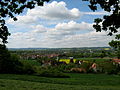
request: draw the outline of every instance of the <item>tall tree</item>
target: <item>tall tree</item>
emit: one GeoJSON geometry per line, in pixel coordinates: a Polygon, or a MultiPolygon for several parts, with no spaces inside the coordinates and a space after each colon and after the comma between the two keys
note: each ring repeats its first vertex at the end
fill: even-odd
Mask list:
{"type": "Polygon", "coordinates": [[[113,41],[109,42],[109,45],[114,48],[117,52],[117,56],[120,60],[120,34],[116,35],[115,39],[117,40],[111,40],[113,41]]]}
{"type": "Polygon", "coordinates": [[[17,64],[18,66],[19,62],[20,61],[14,60],[11,56],[11,55],[5,45],[7,43],[7,39],[10,34],[7,27],[5,23],[5,18],[7,17],[11,18],[15,21],[18,19],[14,16],[17,14],[18,15],[23,12],[23,10],[27,8],[30,9],[34,8],[36,6],[34,5],[43,6],[43,3],[46,1],[48,2],[49,0],[0,0],[0,41],[3,41],[2,42],[2,43],[0,42],[0,73],[12,73],[16,67],[17,64]]]}
{"type": "Polygon", "coordinates": [[[93,26],[96,30],[97,32],[101,32],[102,30],[107,31],[109,31],[108,35],[110,35],[110,36],[114,34],[112,33],[117,33],[115,39],[117,40],[113,40],[110,42],[109,43],[110,46],[115,48],[117,51],[117,57],[120,58],[120,35],[118,31],[120,30],[120,22],[119,24],[120,20],[120,0],[82,0],[85,1],[89,1],[90,3],[91,4],[87,6],[89,6],[91,10],[96,11],[98,8],[99,7],[105,11],[110,12],[110,14],[108,15],[104,15],[103,18],[98,18],[94,20],[95,24],[93,26]]]}
{"type": "Polygon", "coordinates": [[[93,26],[96,30],[97,32],[101,32],[102,30],[107,31],[109,31],[108,35],[112,35],[113,33],[117,33],[119,28],[120,28],[120,22],[119,24],[120,20],[120,0],[82,0],[85,1],[89,1],[90,3],[91,4],[87,6],[89,6],[91,10],[96,11],[98,8],[99,7],[105,11],[110,12],[110,14],[108,15],[104,15],[103,18],[98,18],[94,20],[95,24],[93,26]]]}
{"type": "Polygon", "coordinates": [[[47,1],[51,1],[49,0],[0,0],[0,39],[1,39],[3,44],[7,43],[7,39],[10,34],[6,25],[5,24],[5,18],[8,17],[12,18],[15,22],[17,19],[15,16],[17,14],[18,15],[23,12],[24,9],[29,8],[27,9],[32,9],[36,6],[34,5],[43,6],[43,4],[45,1],[49,2],[47,1]]]}

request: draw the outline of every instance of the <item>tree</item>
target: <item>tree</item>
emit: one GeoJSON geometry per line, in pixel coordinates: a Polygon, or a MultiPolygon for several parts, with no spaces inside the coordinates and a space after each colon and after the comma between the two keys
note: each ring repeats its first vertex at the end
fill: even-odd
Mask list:
{"type": "Polygon", "coordinates": [[[103,50],[100,55],[101,58],[105,58],[103,57],[107,56],[105,51],[103,50]]]}
{"type": "Polygon", "coordinates": [[[115,39],[117,40],[113,40],[110,42],[109,43],[110,46],[116,49],[117,53],[117,56],[120,60],[120,34],[116,35],[115,39]]]}
{"type": "Polygon", "coordinates": [[[23,64],[19,63],[21,62],[17,60],[19,60],[15,55],[11,55],[5,45],[0,45],[0,73],[17,73],[21,70],[20,69],[19,67],[23,64]]]}
{"type": "Polygon", "coordinates": [[[1,39],[3,44],[7,43],[7,39],[10,34],[6,25],[5,24],[5,18],[8,17],[12,18],[15,22],[17,19],[15,16],[16,15],[18,15],[23,12],[24,9],[28,8],[29,9],[33,9],[37,3],[38,6],[43,6],[43,3],[46,1],[48,2],[49,0],[0,0],[0,39],[1,39]]]}
{"type": "Polygon", "coordinates": [[[113,35],[113,33],[117,33],[119,28],[120,28],[120,22],[119,24],[120,20],[120,1],[118,0],[82,0],[85,1],[89,1],[90,3],[91,4],[87,6],[91,7],[89,8],[94,11],[98,9],[99,5],[104,11],[110,12],[110,14],[108,15],[104,15],[102,19],[100,18],[98,18],[94,20],[95,24],[93,26],[96,30],[97,32],[101,32],[102,30],[107,31],[109,31],[108,35],[113,35]]]}
{"type": "MultiPolygon", "coordinates": [[[[110,12],[110,14],[108,15],[104,15],[102,19],[100,18],[98,18],[94,20],[95,24],[93,26],[96,30],[97,32],[101,32],[102,30],[107,31],[109,31],[108,35],[112,36],[114,34],[112,33],[117,33],[118,31],[119,29],[120,31],[120,22],[119,24],[120,20],[120,0],[82,0],[85,1],[89,1],[90,3],[91,4],[87,6],[91,7],[89,8],[94,11],[98,9],[99,5],[104,11],[110,12]]],[[[120,57],[120,40],[119,42],[120,38],[120,34],[117,34],[115,38],[116,39],[118,40],[114,41],[116,40],[113,40],[110,42],[109,43],[110,46],[115,48],[117,51],[117,55],[119,59],[120,57]]]]}
{"type": "Polygon", "coordinates": [[[48,2],[49,0],[0,0],[0,42],[2,39],[2,43],[0,43],[0,73],[13,73],[15,70],[20,64],[20,62],[16,60],[18,59],[14,57],[13,57],[8,50],[5,45],[7,43],[7,39],[10,34],[6,25],[5,24],[5,18],[7,17],[11,18],[15,21],[18,19],[14,16],[17,15],[18,15],[23,12],[23,10],[27,8],[30,9],[34,8],[36,6],[34,5],[43,6],[43,3],[46,1],[48,2]]]}

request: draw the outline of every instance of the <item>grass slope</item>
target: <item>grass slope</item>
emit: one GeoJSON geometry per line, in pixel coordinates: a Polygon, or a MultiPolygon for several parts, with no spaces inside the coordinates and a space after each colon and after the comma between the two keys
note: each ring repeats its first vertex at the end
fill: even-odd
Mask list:
{"type": "Polygon", "coordinates": [[[26,75],[20,75],[4,74],[0,74],[0,90],[64,90],[68,89],[71,90],[120,90],[120,85],[119,87],[120,80],[120,76],[114,75],[108,75],[100,74],[102,75],[94,74],[70,74],[71,78],[52,78],[42,77],[26,75]]]}

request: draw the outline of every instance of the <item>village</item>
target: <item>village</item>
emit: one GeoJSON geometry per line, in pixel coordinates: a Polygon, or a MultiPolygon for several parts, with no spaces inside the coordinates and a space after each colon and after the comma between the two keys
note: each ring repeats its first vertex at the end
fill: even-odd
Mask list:
{"type": "Polygon", "coordinates": [[[41,67],[47,68],[52,67],[58,67],[62,66],[66,67],[61,71],[69,72],[73,72],[86,73],[114,73],[113,71],[114,69],[115,73],[119,71],[118,70],[120,67],[120,59],[118,59],[116,58],[118,57],[114,56],[114,52],[115,54],[114,50],[110,49],[99,49],[101,48],[95,49],[90,49],[88,48],[83,50],[84,49],[67,50],[61,49],[60,53],[59,51],[58,53],[57,50],[39,50],[35,51],[34,49],[34,53],[31,53],[31,51],[26,51],[26,50],[21,53],[18,53],[22,51],[11,51],[11,52],[15,54],[16,53],[20,59],[22,61],[26,60],[27,61],[34,61],[39,63],[41,67]],[[106,66],[110,65],[111,69],[111,72],[106,66]],[[97,52],[97,56],[95,56],[96,54],[97,52]],[[111,53],[108,52],[111,51],[111,53]],[[67,67],[69,67],[69,68],[65,68],[67,67]],[[112,56],[114,57],[111,57],[112,56]]]}

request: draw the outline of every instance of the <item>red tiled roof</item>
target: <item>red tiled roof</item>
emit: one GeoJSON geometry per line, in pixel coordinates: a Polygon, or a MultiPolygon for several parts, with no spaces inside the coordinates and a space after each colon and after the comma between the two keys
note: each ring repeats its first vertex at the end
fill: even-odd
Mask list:
{"type": "Polygon", "coordinates": [[[111,59],[115,62],[120,62],[120,59],[111,59]]]}

